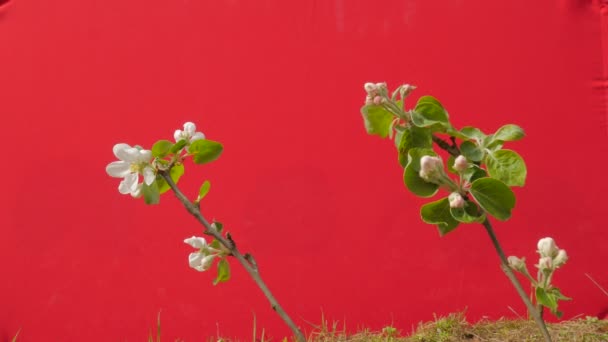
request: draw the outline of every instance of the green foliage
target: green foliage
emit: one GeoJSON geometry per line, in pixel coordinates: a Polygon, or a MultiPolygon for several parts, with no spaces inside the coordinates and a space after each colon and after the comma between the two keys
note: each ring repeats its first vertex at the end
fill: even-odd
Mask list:
{"type": "Polygon", "coordinates": [[[221,143],[210,140],[204,139],[196,140],[192,142],[189,148],[189,152],[193,157],[194,163],[198,164],[202,164],[211,162],[217,159],[221,154],[223,150],[223,146],[221,143]]]}
{"type": "MultiPolygon", "coordinates": [[[[179,180],[184,173],[185,169],[183,164],[176,164],[171,168],[169,172],[171,178],[176,185],[179,181],[179,180]]],[[[156,181],[159,191],[160,195],[164,193],[170,189],[170,187],[162,176],[158,175],[157,176],[156,181]]]]}
{"type": "Polygon", "coordinates": [[[391,128],[391,124],[395,119],[395,115],[390,112],[381,106],[371,105],[367,105],[362,108],[361,112],[364,119],[365,126],[367,133],[377,135],[385,139],[389,135],[391,128]]]}
{"type": "Polygon", "coordinates": [[[438,226],[442,235],[454,229],[460,223],[479,223],[485,221],[486,213],[500,220],[507,220],[511,216],[515,203],[515,197],[509,186],[524,186],[527,173],[527,169],[523,158],[513,150],[502,149],[505,142],[521,140],[525,135],[523,129],[513,124],[508,124],[501,127],[493,134],[486,135],[481,129],[471,126],[466,126],[458,130],[451,125],[448,113],[439,100],[431,96],[421,96],[412,110],[406,110],[403,106],[403,101],[397,99],[402,89],[408,89],[408,95],[413,88],[402,86],[392,92],[393,96],[389,98],[387,94],[382,94],[382,105],[364,105],[361,110],[367,132],[385,138],[395,135],[395,145],[397,149],[399,163],[404,168],[403,181],[408,190],[419,197],[428,198],[435,196],[440,188],[461,193],[466,200],[464,208],[450,208],[449,199],[444,199],[427,204],[422,209],[422,217],[424,221],[438,226]],[[446,166],[448,171],[458,176],[457,182],[445,174],[425,180],[420,177],[420,158],[426,155],[438,156],[433,149],[434,135],[437,132],[448,135],[454,144],[447,142],[439,146],[450,154],[446,166]],[[464,170],[457,171],[452,167],[459,153],[466,158],[468,165],[464,170]]]}
{"type": "Polygon", "coordinates": [[[515,198],[514,194],[509,187],[499,180],[491,178],[481,178],[474,181],[471,186],[470,193],[483,209],[491,215],[498,219],[503,221],[509,219],[515,204],[515,198]]]}
{"type": "Polygon", "coordinates": [[[224,258],[223,258],[218,262],[217,267],[217,276],[213,283],[215,285],[216,285],[221,282],[225,282],[229,280],[230,278],[230,267],[228,261],[224,258]]]}
{"type": "Polygon", "coordinates": [[[149,205],[154,204],[158,204],[160,200],[160,194],[158,186],[156,181],[155,181],[151,183],[153,184],[148,185],[144,182],[143,184],[142,182],[142,187],[141,191],[144,198],[145,203],[149,205]]]}
{"type": "Polygon", "coordinates": [[[460,148],[462,155],[463,155],[469,160],[476,162],[480,162],[483,158],[484,154],[484,151],[471,141],[465,141],[461,144],[460,148]]]}
{"type": "Polygon", "coordinates": [[[501,127],[494,135],[493,139],[496,141],[516,141],[522,139],[525,135],[524,131],[518,126],[513,124],[509,124],[501,127]]]}
{"type": "Polygon", "coordinates": [[[430,130],[411,125],[403,128],[400,134],[396,138],[396,140],[399,139],[398,146],[398,155],[399,161],[402,167],[406,167],[408,162],[408,152],[413,148],[423,148],[428,149],[432,148],[432,135],[430,130]]]}
{"type": "Polygon", "coordinates": [[[152,147],[151,151],[153,156],[159,158],[163,158],[169,154],[170,153],[175,153],[170,151],[172,149],[174,145],[171,141],[165,140],[158,140],[152,147]]]}
{"type": "Polygon", "coordinates": [[[416,148],[409,149],[408,158],[408,162],[404,170],[403,180],[405,185],[411,192],[420,197],[431,197],[436,194],[439,188],[437,184],[427,182],[421,178],[419,174],[420,170],[420,159],[424,156],[436,156],[436,153],[432,149],[416,148]]]}
{"type": "Polygon", "coordinates": [[[450,212],[453,218],[460,222],[465,223],[481,223],[485,220],[486,216],[483,211],[481,211],[479,207],[474,203],[470,201],[466,201],[464,208],[450,208],[450,212]]]}
{"type": "Polygon", "coordinates": [[[562,294],[558,288],[554,287],[548,288],[540,287],[536,287],[535,295],[536,297],[537,303],[542,305],[550,309],[551,313],[555,315],[556,317],[561,318],[563,314],[562,312],[557,310],[559,300],[571,300],[571,298],[567,297],[562,294]]]}
{"type": "Polygon", "coordinates": [[[449,202],[447,197],[437,201],[431,202],[426,204],[421,207],[421,217],[424,222],[437,225],[438,231],[439,229],[440,237],[444,235],[455,229],[460,223],[451,215],[449,202]]]}
{"type": "Polygon", "coordinates": [[[208,193],[210,189],[210,183],[207,179],[202,185],[199,190],[199,193],[197,201],[198,202],[204,198],[208,193]]]}
{"type": "Polygon", "coordinates": [[[413,112],[411,113],[412,121],[417,127],[431,127],[435,132],[449,127],[448,114],[438,100],[431,96],[422,96],[416,105],[413,112]]]}
{"type": "Polygon", "coordinates": [[[499,150],[486,154],[485,162],[489,175],[492,177],[502,181],[509,186],[524,186],[527,173],[527,169],[523,158],[515,152],[511,150],[499,150]]]}

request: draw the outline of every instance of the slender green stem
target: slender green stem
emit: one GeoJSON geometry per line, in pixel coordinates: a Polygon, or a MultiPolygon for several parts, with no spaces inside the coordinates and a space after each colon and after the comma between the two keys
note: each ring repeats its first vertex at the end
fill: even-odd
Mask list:
{"type": "MultiPolygon", "coordinates": [[[[537,310],[526,293],[510,267],[509,266],[508,261],[496,236],[489,220],[486,218],[483,223],[483,225],[491,239],[497,253],[500,259],[502,269],[513,285],[532,316],[537,324],[546,342],[551,342],[551,338],[544,321],[541,312],[537,310]]],[[[453,156],[457,158],[460,154],[460,150],[452,137],[452,145],[437,136],[432,135],[433,142],[453,156]]]]}
{"type": "Polygon", "coordinates": [[[500,259],[502,269],[513,285],[524,303],[539,327],[546,342],[551,342],[551,338],[548,331],[545,323],[540,313],[531,302],[523,288],[508,264],[508,261],[496,236],[489,220],[486,218],[483,225],[491,239],[493,244],[500,259]]]}
{"type": "Polygon", "coordinates": [[[306,340],[303,334],[290,317],[284,310],[275,298],[261,277],[256,264],[252,256],[248,254],[244,255],[238,250],[236,244],[228,234],[226,238],[212,226],[203,216],[198,206],[193,203],[184,195],[171,178],[168,171],[160,171],[159,173],[170,187],[176,196],[185,207],[188,212],[196,218],[196,220],[204,226],[204,233],[213,237],[220,242],[223,246],[229,250],[231,255],[235,257],[253,279],[268,300],[273,310],[279,315],[292,331],[298,342],[305,342],[306,340]]]}

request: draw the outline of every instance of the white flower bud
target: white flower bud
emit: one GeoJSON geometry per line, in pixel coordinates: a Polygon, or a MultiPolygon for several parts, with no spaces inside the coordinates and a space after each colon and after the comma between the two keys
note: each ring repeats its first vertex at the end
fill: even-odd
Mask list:
{"type": "Polygon", "coordinates": [[[537,245],[539,254],[543,257],[548,257],[552,258],[556,257],[558,252],[558,248],[554,240],[550,237],[546,237],[539,240],[537,245]]]}
{"type": "Polygon", "coordinates": [[[523,272],[525,272],[524,271],[526,267],[525,262],[525,258],[519,258],[515,256],[509,256],[508,259],[508,263],[511,268],[518,271],[523,272]]]}
{"type": "Polygon", "coordinates": [[[367,95],[369,96],[366,96],[365,105],[371,105],[373,104],[373,100],[371,96],[367,95]]]}
{"type": "Polygon", "coordinates": [[[561,266],[564,264],[565,264],[568,259],[568,257],[566,252],[564,249],[560,249],[558,252],[557,256],[555,257],[553,261],[554,265],[556,268],[561,266]]]}
{"type": "Polygon", "coordinates": [[[405,97],[409,95],[412,91],[416,89],[416,86],[410,85],[411,84],[406,84],[402,86],[402,91],[401,89],[402,95],[402,97],[405,97]]]}
{"type": "Polygon", "coordinates": [[[420,161],[420,170],[419,174],[421,178],[428,182],[436,182],[443,171],[443,165],[442,161],[440,157],[423,156],[420,161]]]}
{"type": "Polygon", "coordinates": [[[377,88],[375,84],[373,83],[369,83],[369,82],[364,84],[364,88],[367,93],[370,93],[376,90],[377,88]]]}
{"type": "Polygon", "coordinates": [[[539,259],[539,263],[537,266],[541,271],[550,270],[554,269],[553,268],[553,260],[552,258],[547,256],[548,257],[542,257],[539,259]]]}
{"type": "Polygon", "coordinates": [[[455,171],[461,172],[465,171],[468,166],[468,162],[466,158],[462,154],[455,159],[453,167],[455,171]]]}
{"type": "Polygon", "coordinates": [[[453,192],[448,197],[450,208],[463,208],[465,204],[465,201],[463,197],[457,192],[453,192]]]}

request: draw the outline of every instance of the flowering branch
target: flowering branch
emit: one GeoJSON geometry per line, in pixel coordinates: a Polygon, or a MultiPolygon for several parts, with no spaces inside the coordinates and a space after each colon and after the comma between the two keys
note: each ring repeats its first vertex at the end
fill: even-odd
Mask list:
{"type": "MultiPolygon", "coordinates": [[[[487,231],[499,256],[502,269],[511,281],[537,323],[546,341],[551,339],[541,315],[534,307],[511,269],[493,230],[488,217],[492,216],[501,221],[509,220],[515,205],[515,195],[511,187],[525,185],[527,167],[522,157],[515,151],[503,148],[505,143],[522,139],[526,134],[518,125],[509,124],[502,126],[494,134],[487,134],[475,127],[468,126],[458,130],[451,124],[448,113],[440,102],[432,96],[419,97],[414,109],[405,110],[405,101],[416,87],[408,84],[401,85],[391,93],[385,83],[367,83],[363,86],[367,94],[361,111],[366,130],[370,134],[394,140],[399,162],[404,169],[403,182],[407,189],[419,197],[428,198],[435,196],[441,190],[447,190],[449,195],[439,200],[423,205],[420,212],[423,222],[436,225],[442,236],[452,231],[462,224],[481,223],[487,231]],[[447,170],[456,176],[456,180],[449,175],[441,158],[434,150],[434,144],[450,154],[447,170]],[[437,133],[448,135],[451,143],[438,137],[437,133]]],[[[544,292],[537,289],[537,301],[557,312],[557,300],[568,299],[555,288],[544,285],[544,292]]],[[[543,270],[543,280],[548,284],[551,277],[550,266],[539,265],[543,270]]],[[[551,261],[546,258],[545,265],[551,261]]]]}
{"type": "MultiPolygon", "coordinates": [[[[491,240],[500,260],[502,270],[509,279],[515,288],[517,292],[535,321],[540,328],[544,338],[548,342],[552,341],[541,313],[533,304],[509,265],[509,262],[496,236],[492,226],[487,216],[482,223],[491,240]]],[[[457,158],[461,156],[458,148],[455,144],[451,145],[437,136],[433,135],[433,141],[441,148],[453,156],[457,158]]]]}
{"type": "Polygon", "coordinates": [[[204,234],[211,236],[221,243],[230,253],[229,255],[234,256],[245,269],[267,298],[273,310],[279,315],[292,331],[298,342],[306,342],[305,337],[290,317],[284,310],[275,298],[261,277],[258,270],[256,262],[250,254],[242,255],[231,236],[228,233],[226,238],[211,224],[203,216],[198,205],[193,203],[185,196],[174,182],[168,171],[159,171],[159,175],[164,179],[176,196],[186,209],[204,228],[204,234]]]}

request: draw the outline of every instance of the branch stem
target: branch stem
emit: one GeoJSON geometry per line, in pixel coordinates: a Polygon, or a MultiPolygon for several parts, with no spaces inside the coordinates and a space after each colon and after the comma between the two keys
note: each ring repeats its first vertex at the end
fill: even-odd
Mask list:
{"type": "Polygon", "coordinates": [[[551,342],[551,338],[548,331],[545,323],[541,315],[541,313],[532,303],[528,297],[522,286],[509,266],[508,261],[496,236],[489,220],[486,218],[483,224],[491,240],[500,259],[502,269],[513,285],[532,316],[540,329],[546,342],[551,342]]]}
{"type": "Polygon", "coordinates": [[[184,206],[189,213],[204,227],[204,234],[212,236],[217,240],[226,248],[230,251],[231,255],[235,257],[244,268],[258,286],[268,300],[272,308],[283,320],[290,329],[298,342],[305,342],[306,340],[303,334],[290,317],[284,310],[278,302],[265,283],[260,275],[256,264],[252,256],[249,255],[245,256],[238,250],[234,241],[230,238],[226,238],[209,223],[202,214],[198,206],[191,202],[181,191],[173,181],[168,171],[160,171],[159,173],[167,183],[178,199],[184,206]]]}

